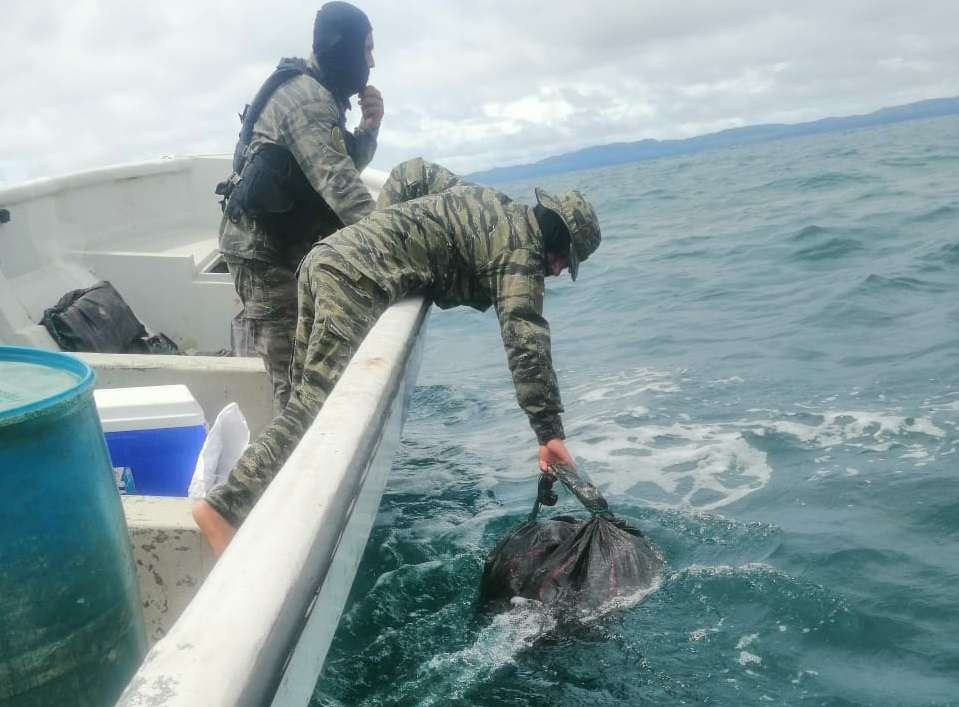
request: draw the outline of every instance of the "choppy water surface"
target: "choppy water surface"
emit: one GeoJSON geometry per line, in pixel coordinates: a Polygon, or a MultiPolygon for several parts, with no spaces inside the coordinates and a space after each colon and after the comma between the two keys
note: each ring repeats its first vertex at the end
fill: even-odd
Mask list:
{"type": "MultiPolygon", "coordinates": [[[[787,141],[554,177],[540,182],[549,189],[581,188],[592,198],[603,223],[604,245],[575,282],[552,280],[547,299],[570,448],[620,513],[632,517],[668,559],[660,587],[641,601],[579,626],[561,626],[532,604],[490,619],[473,609],[483,559],[496,541],[527,514],[535,492],[535,440],[515,403],[493,314],[433,311],[423,367],[399,457],[351,598],[331,651],[314,705],[418,705],[959,704],[959,424],[959,119],[949,118],[787,141]]],[[[531,184],[506,187],[519,199],[531,200],[531,184]]]]}

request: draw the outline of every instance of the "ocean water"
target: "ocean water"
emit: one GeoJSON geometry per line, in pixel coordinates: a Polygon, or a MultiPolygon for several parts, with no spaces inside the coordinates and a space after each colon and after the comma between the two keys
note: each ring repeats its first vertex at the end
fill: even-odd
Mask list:
{"type": "MultiPolygon", "coordinates": [[[[663,705],[683,704],[910,705],[959,704],[959,119],[947,118],[790,140],[557,176],[539,182],[548,189],[580,188],[592,198],[602,221],[604,245],[582,268],[580,280],[549,279],[546,307],[564,402],[569,447],[618,512],[633,519],[668,560],[658,587],[642,599],[577,625],[561,625],[543,608],[527,604],[490,618],[474,608],[483,560],[498,538],[525,518],[536,492],[535,440],[515,402],[493,313],[433,311],[419,383],[387,493],[314,699],[314,705],[663,705]]],[[[532,184],[510,184],[504,189],[519,199],[532,200],[532,184]]]]}

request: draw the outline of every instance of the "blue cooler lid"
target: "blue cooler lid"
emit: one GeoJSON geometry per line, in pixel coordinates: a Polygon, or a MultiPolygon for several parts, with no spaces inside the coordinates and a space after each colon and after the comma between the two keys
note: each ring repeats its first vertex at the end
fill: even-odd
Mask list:
{"type": "Polygon", "coordinates": [[[0,346],[0,426],[26,415],[53,407],[59,403],[73,398],[92,386],[95,378],[93,370],[82,360],[64,353],[33,348],[0,346]]]}

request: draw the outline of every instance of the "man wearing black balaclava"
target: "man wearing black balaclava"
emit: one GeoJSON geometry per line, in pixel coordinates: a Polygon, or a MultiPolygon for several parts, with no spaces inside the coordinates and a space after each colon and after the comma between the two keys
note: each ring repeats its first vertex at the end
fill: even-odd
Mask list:
{"type": "Polygon", "coordinates": [[[233,321],[233,347],[236,354],[260,354],[273,386],[275,414],[282,411],[290,392],[289,370],[297,313],[297,292],[295,272],[299,262],[317,241],[373,211],[374,201],[359,175],[372,159],[384,110],[381,92],[366,83],[374,65],[372,27],[365,13],[346,2],[328,2],[316,13],[311,59],[283,59],[243,112],[243,126],[234,156],[233,175],[216,187],[224,210],[218,242],[244,308],[233,321]],[[362,116],[358,128],[351,133],[344,122],[353,95],[358,96],[362,116]]]}

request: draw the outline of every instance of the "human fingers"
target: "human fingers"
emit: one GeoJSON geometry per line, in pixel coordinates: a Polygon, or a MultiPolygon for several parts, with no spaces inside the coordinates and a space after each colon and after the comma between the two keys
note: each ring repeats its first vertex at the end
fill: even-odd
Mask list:
{"type": "Polygon", "coordinates": [[[371,85],[367,85],[363,90],[360,95],[361,101],[370,98],[378,98],[382,101],[382,94],[375,86],[371,85]]]}

